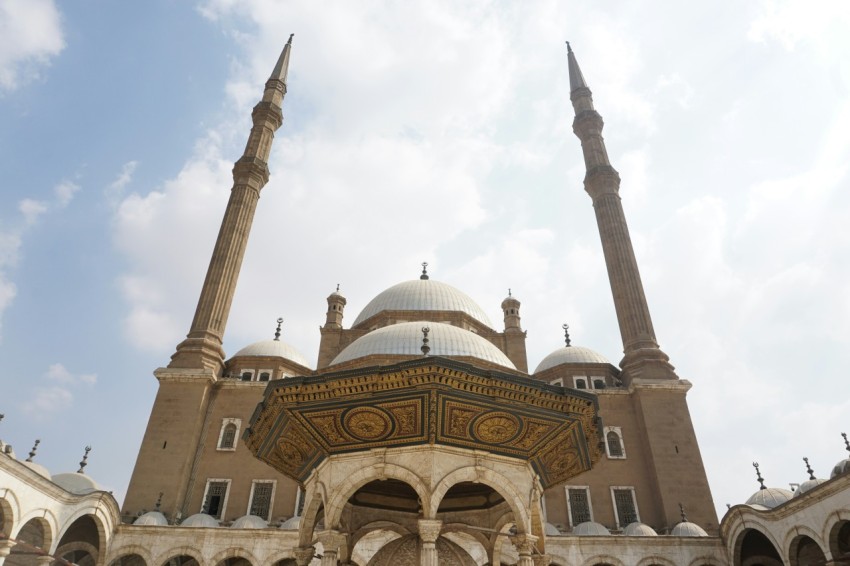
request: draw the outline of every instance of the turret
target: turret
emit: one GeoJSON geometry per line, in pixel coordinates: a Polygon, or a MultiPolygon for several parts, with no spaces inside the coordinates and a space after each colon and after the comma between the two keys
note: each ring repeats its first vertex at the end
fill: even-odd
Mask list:
{"type": "Polygon", "coordinates": [[[345,298],[339,292],[339,284],[337,284],[336,290],[327,297],[328,309],[326,315],[326,322],[324,328],[335,328],[337,329],[342,328],[342,323],[344,311],[344,308],[347,302],[345,298]]]}
{"type": "Polygon", "coordinates": [[[510,289],[508,291],[508,296],[502,301],[501,306],[504,316],[504,326],[505,332],[517,331],[521,331],[520,306],[520,301],[514,298],[510,289]]]}

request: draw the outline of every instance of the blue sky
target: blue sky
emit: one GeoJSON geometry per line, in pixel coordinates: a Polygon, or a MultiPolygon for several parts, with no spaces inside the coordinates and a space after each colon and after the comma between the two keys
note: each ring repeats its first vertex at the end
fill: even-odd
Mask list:
{"type": "Polygon", "coordinates": [[[157,386],[151,370],[165,364],[189,324],[229,190],[231,167],[245,143],[252,108],[288,34],[296,33],[283,128],[278,133],[226,336],[227,352],[272,335],[276,317],[285,317],[284,338],[315,360],[326,295],[339,283],[348,299],[348,324],[373,296],[394,283],[417,276],[419,262],[429,260],[433,277],[463,289],[496,320],[508,286],[521,301],[531,366],[561,344],[560,324],[570,322],[574,341],[619,361],[621,348],[590,200],[583,190],[581,147],[572,133],[564,39],[571,40],[602,116],[611,160],[623,178],[621,192],[659,340],[681,376],[695,384],[688,398],[717,505],[740,502],[755,488],[750,462],[758,460],[770,485],[805,480],[802,456],[808,456],[820,478],[844,455],[839,433],[849,427],[850,402],[841,375],[850,358],[850,253],[844,227],[850,214],[850,62],[850,10],[845,2],[781,0],[697,4],[556,2],[333,3],[213,0],[196,3],[0,0],[0,166],[5,182],[0,198],[0,352],[3,363],[0,436],[24,456],[35,438],[43,440],[36,459],[55,472],[74,470],[86,444],[93,445],[88,472],[122,498],[157,386]]]}

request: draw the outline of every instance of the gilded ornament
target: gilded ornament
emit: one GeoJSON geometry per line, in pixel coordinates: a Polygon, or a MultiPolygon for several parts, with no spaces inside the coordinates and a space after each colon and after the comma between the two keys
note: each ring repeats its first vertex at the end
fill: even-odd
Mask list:
{"type": "Polygon", "coordinates": [[[493,444],[499,444],[507,441],[514,437],[519,429],[519,424],[516,418],[508,413],[500,412],[495,413],[490,413],[477,420],[474,426],[475,434],[482,441],[493,444]]]}
{"type": "Polygon", "coordinates": [[[391,422],[389,416],[382,411],[372,408],[366,407],[352,410],[345,417],[345,428],[354,436],[366,441],[378,440],[386,436],[390,432],[391,422]]]}

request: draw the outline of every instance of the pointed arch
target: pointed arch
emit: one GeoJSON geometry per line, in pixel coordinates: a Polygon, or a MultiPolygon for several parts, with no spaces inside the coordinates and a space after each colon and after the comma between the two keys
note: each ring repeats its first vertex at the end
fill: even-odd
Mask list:
{"type": "Polygon", "coordinates": [[[229,547],[219,552],[213,556],[209,562],[210,566],[217,566],[224,561],[233,558],[240,558],[249,562],[253,566],[260,566],[261,563],[253,553],[244,548],[229,546],[229,547]]]}

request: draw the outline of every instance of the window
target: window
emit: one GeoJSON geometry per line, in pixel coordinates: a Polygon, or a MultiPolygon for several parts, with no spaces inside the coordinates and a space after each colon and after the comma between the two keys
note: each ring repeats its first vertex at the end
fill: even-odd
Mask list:
{"type": "Polygon", "coordinates": [[[258,381],[259,381],[263,382],[271,380],[272,370],[260,370],[259,376],[258,377],[258,381]]]}
{"type": "Polygon", "coordinates": [[[615,516],[617,523],[617,528],[620,529],[629,524],[640,520],[635,499],[634,487],[611,487],[612,500],[614,505],[615,516]]]}
{"type": "Polygon", "coordinates": [[[217,450],[222,451],[234,451],[236,447],[239,431],[241,424],[241,419],[233,418],[227,418],[223,419],[217,446],[217,450]]]}
{"type": "Polygon", "coordinates": [[[587,382],[586,378],[577,376],[573,378],[574,380],[574,387],[577,389],[588,389],[587,382]]]}
{"type": "Polygon", "coordinates": [[[592,378],[593,386],[594,389],[605,389],[606,387],[605,383],[604,378],[592,378]]]}
{"type": "Polygon", "coordinates": [[[567,495],[568,514],[571,526],[575,526],[581,523],[593,520],[590,499],[589,487],[584,486],[570,486],[566,487],[567,495]]]}
{"type": "Polygon", "coordinates": [[[555,385],[562,386],[563,388],[564,382],[563,378],[557,378],[550,381],[551,386],[552,385],[555,385]]]}
{"type": "Polygon", "coordinates": [[[254,370],[242,370],[241,375],[241,381],[252,381],[253,379],[254,374],[254,370]]]}
{"type": "Polygon", "coordinates": [[[625,459],[626,457],[622,436],[621,427],[604,427],[606,450],[607,456],[611,459],[625,459]]]}
{"type": "Polygon", "coordinates": [[[294,516],[301,516],[303,510],[305,495],[303,490],[300,486],[297,491],[295,507],[294,512],[294,516]]]}
{"type": "Polygon", "coordinates": [[[208,479],[207,482],[204,497],[204,502],[201,511],[206,513],[217,519],[221,520],[224,516],[231,479],[208,479]]]}
{"type": "Polygon", "coordinates": [[[255,515],[269,522],[275,488],[275,480],[256,480],[252,482],[252,487],[248,510],[248,515],[255,515]]]}

